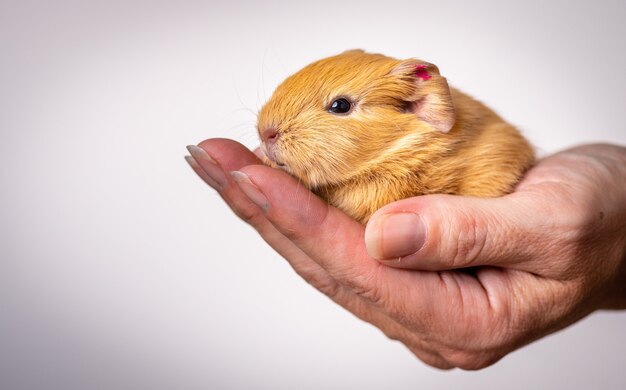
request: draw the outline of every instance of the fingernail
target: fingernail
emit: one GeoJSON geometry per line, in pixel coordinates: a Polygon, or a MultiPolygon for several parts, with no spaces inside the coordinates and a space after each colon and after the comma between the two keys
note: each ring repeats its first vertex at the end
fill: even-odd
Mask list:
{"type": "Polygon", "coordinates": [[[218,183],[216,182],[210,177],[207,174],[198,164],[196,160],[191,156],[185,156],[185,159],[187,162],[198,176],[205,182],[213,188],[216,189],[219,187],[218,183]]]}
{"type": "Polygon", "coordinates": [[[208,155],[204,149],[194,145],[189,145],[187,148],[190,154],[205,173],[212,179],[212,183],[208,181],[206,182],[218,191],[223,188],[227,182],[225,174],[213,159],[208,155]]]}
{"type": "Polygon", "coordinates": [[[263,210],[267,211],[269,207],[269,203],[267,199],[263,193],[259,189],[256,185],[251,182],[249,178],[245,173],[238,171],[232,171],[230,173],[234,180],[239,186],[249,199],[263,210]]]}
{"type": "Polygon", "coordinates": [[[395,259],[409,255],[418,251],[423,245],[425,241],[426,231],[425,227],[421,219],[417,214],[411,213],[395,213],[393,214],[385,214],[377,217],[368,223],[365,233],[365,238],[366,248],[370,256],[376,259],[382,260],[389,259],[395,259]]]}

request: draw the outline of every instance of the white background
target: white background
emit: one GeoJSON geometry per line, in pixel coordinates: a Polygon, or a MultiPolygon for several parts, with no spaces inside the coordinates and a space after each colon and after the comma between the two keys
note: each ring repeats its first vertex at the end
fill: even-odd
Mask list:
{"type": "Polygon", "coordinates": [[[232,1],[4,1],[0,10],[0,389],[274,389],[553,388],[625,388],[626,312],[602,312],[509,355],[493,367],[477,372],[440,372],[417,361],[401,344],[387,340],[377,329],[354,318],[302,281],[252,230],[233,216],[215,193],[197,179],[184,162],[185,146],[212,137],[230,137],[252,147],[257,143],[254,114],[280,81],[311,61],[355,47],[402,58],[416,57],[435,63],[453,85],[481,99],[521,129],[543,155],[579,143],[602,141],[625,144],[626,56],[624,48],[626,4],[622,1],[402,1],[332,1],[239,3],[232,1]]]}

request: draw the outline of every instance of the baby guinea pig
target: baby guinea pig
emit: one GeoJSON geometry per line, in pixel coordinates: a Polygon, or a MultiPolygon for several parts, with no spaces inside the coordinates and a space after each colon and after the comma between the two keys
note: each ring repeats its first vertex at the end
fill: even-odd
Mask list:
{"type": "Polygon", "coordinates": [[[483,197],[496,197],[509,193],[534,161],[533,149],[517,130],[484,105],[448,85],[435,65],[417,59],[399,60],[382,55],[353,50],[312,63],[285,80],[258,113],[258,127],[265,164],[285,171],[294,176],[315,193],[363,224],[376,210],[388,203],[412,196],[439,193],[483,197]]]}

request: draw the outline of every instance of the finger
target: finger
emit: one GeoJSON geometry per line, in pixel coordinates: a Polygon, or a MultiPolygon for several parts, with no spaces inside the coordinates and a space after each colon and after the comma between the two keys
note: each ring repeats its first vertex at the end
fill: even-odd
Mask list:
{"type": "MultiPolygon", "coordinates": [[[[256,185],[264,198],[256,198],[254,203],[242,190],[247,184],[235,183],[230,175],[225,176],[226,184],[219,189],[220,194],[235,212],[255,227],[266,241],[290,262],[294,269],[310,283],[358,317],[375,325],[391,338],[401,340],[420,358],[428,364],[441,368],[449,367],[439,353],[420,339],[438,329],[439,317],[450,318],[445,310],[440,312],[439,308],[450,307],[459,307],[459,293],[434,273],[417,273],[385,267],[366,255],[363,239],[363,227],[316,197],[283,172],[271,168],[252,165],[241,168],[252,186],[256,185]]],[[[211,156],[211,160],[199,157],[203,167],[212,160],[220,170],[237,167],[243,161],[256,162],[249,151],[239,144],[226,140],[210,141],[201,144],[211,156]]],[[[215,167],[210,167],[209,171],[214,172],[215,167]]]]}
{"type": "Polygon", "coordinates": [[[258,214],[257,206],[246,197],[234,183],[232,178],[227,172],[236,170],[248,165],[261,163],[257,156],[244,146],[235,141],[227,139],[210,139],[202,142],[197,146],[187,146],[191,156],[186,157],[192,168],[205,182],[217,190],[234,212],[241,218],[250,223],[258,214]]]}
{"type": "Polygon", "coordinates": [[[426,331],[429,316],[422,315],[449,303],[451,294],[445,287],[436,273],[414,273],[385,266],[367,255],[363,237],[364,229],[362,225],[314,195],[288,175],[275,169],[252,164],[232,173],[242,190],[263,212],[268,221],[305,253],[308,257],[322,267],[336,281],[373,304],[389,316],[418,332],[426,331]],[[412,321],[405,321],[410,311],[412,321]]]}
{"type": "Polygon", "coordinates": [[[193,169],[207,184],[215,188],[230,207],[239,217],[251,224],[272,247],[283,257],[289,259],[292,266],[297,273],[319,290],[330,296],[338,295],[339,284],[330,277],[321,267],[311,260],[296,246],[271,225],[257,205],[250,201],[237,185],[233,185],[233,178],[224,172],[241,168],[246,165],[258,163],[258,158],[249,150],[237,142],[226,139],[211,139],[202,142],[197,146],[189,146],[188,149],[192,155],[185,157],[193,169]]]}
{"type": "MultiPolygon", "coordinates": [[[[414,329],[409,329],[394,320],[370,302],[339,283],[324,269],[272,225],[267,219],[261,208],[250,201],[237,185],[233,185],[231,177],[227,177],[219,190],[222,197],[236,213],[255,227],[264,239],[280,254],[289,261],[294,270],[308,282],[327,295],[336,302],[363,320],[371,323],[379,328],[390,338],[401,340],[410,347],[421,358],[429,364],[437,367],[444,368],[441,358],[437,353],[419,341],[414,329]]],[[[195,164],[200,170],[199,175],[206,175],[205,169],[215,175],[216,167],[206,164],[215,164],[220,171],[226,169],[239,169],[249,162],[257,162],[247,149],[234,141],[226,140],[207,140],[200,144],[202,150],[191,149],[199,162],[195,164]],[[204,152],[210,156],[203,156],[204,152]]],[[[268,177],[274,174],[284,178],[284,173],[274,170],[267,171],[268,177]]],[[[358,225],[358,240],[362,242],[362,227],[358,225]]],[[[364,251],[362,243],[360,251],[364,251]]],[[[216,180],[220,179],[218,174],[216,180]]]]}
{"type": "Polygon", "coordinates": [[[531,244],[541,237],[542,232],[531,228],[533,216],[519,197],[511,195],[506,197],[486,199],[444,195],[430,195],[406,199],[387,205],[376,212],[367,224],[365,235],[366,246],[369,255],[392,267],[426,270],[445,270],[486,265],[517,268],[532,271],[533,265],[528,262],[533,258],[531,244]]]}
{"type": "Polygon", "coordinates": [[[221,185],[217,182],[203,170],[194,157],[190,156],[185,156],[185,159],[192,169],[204,182],[210,186],[215,189],[221,185]]]}
{"type": "Polygon", "coordinates": [[[264,212],[266,218],[283,234],[292,241],[306,254],[328,272],[330,276],[341,284],[348,286],[359,294],[377,294],[376,284],[379,280],[381,265],[366,254],[363,239],[363,226],[316,196],[290,176],[269,167],[255,165],[245,167],[239,172],[233,173],[239,185],[252,201],[256,203],[264,212]]]}
{"type": "MultiPolygon", "coordinates": [[[[232,175],[225,175],[224,171],[240,169],[251,163],[259,163],[258,158],[249,150],[237,142],[225,139],[212,139],[201,142],[198,148],[190,147],[190,151],[197,162],[196,167],[200,169],[199,176],[211,174],[210,180],[220,183],[219,191],[221,196],[239,217],[253,226],[270,245],[280,254],[289,261],[296,272],[311,284],[332,298],[340,294],[340,286],[322,267],[308,257],[302,250],[286,237],[268,221],[263,210],[248,197],[234,181],[232,175]]],[[[287,176],[282,172],[268,168],[268,175],[287,176]]],[[[344,298],[342,304],[348,305],[344,298]]]]}
{"type": "Polygon", "coordinates": [[[260,163],[260,160],[244,146],[234,141],[226,139],[213,139],[201,142],[198,146],[194,145],[186,146],[191,156],[185,156],[185,159],[200,178],[213,188],[219,191],[225,187],[228,183],[228,176],[225,172],[238,169],[243,166],[247,165],[260,163]]]}
{"type": "MultiPolygon", "coordinates": [[[[262,236],[281,251],[283,256],[299,258],[304,256],[300,250],[287,239],[270,224],[256,204],[250,201],[248,197],[242,192],[238,185],[234,185],[234,180],[227,172],[239,169],[247,165],[256,164],[260,162],[254,153],[241,144],[228,139],[210,139],[202,142],[197,146],[189,146],[188,148],[193,157],[186,158],[192,167],[202,179],[212,186],[218,185],[218,190],[223,198],[238,216],[251,224],[258,230],[263,232],[262,236]]],[[[317,272],[312,270],[306,274],[317,272]]]]}
{"type": "Polygon", "coordinates": [[[235,141],[228,139],[215,138],[206,140],[198,144],[198,146],[207,152],[214,160],[218,162],[220,166],[225,172],[229,172],[233,170],[237,170],[248,165],[261,164],[261,160],[257,156],[257,155],[241,144],[235,141]]]}

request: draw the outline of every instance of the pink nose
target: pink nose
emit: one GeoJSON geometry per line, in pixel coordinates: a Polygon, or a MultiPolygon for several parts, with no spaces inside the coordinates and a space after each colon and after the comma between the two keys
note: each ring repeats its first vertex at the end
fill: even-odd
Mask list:
{"type": "Polygon", "coordinates": [[[264,143],[265,143],[267,148],[269,148],[273,146],[276,141],[279,137],[278,131],[275,129],[272,128],[264,130],[261,134],[261,138],[264,143]]]}

